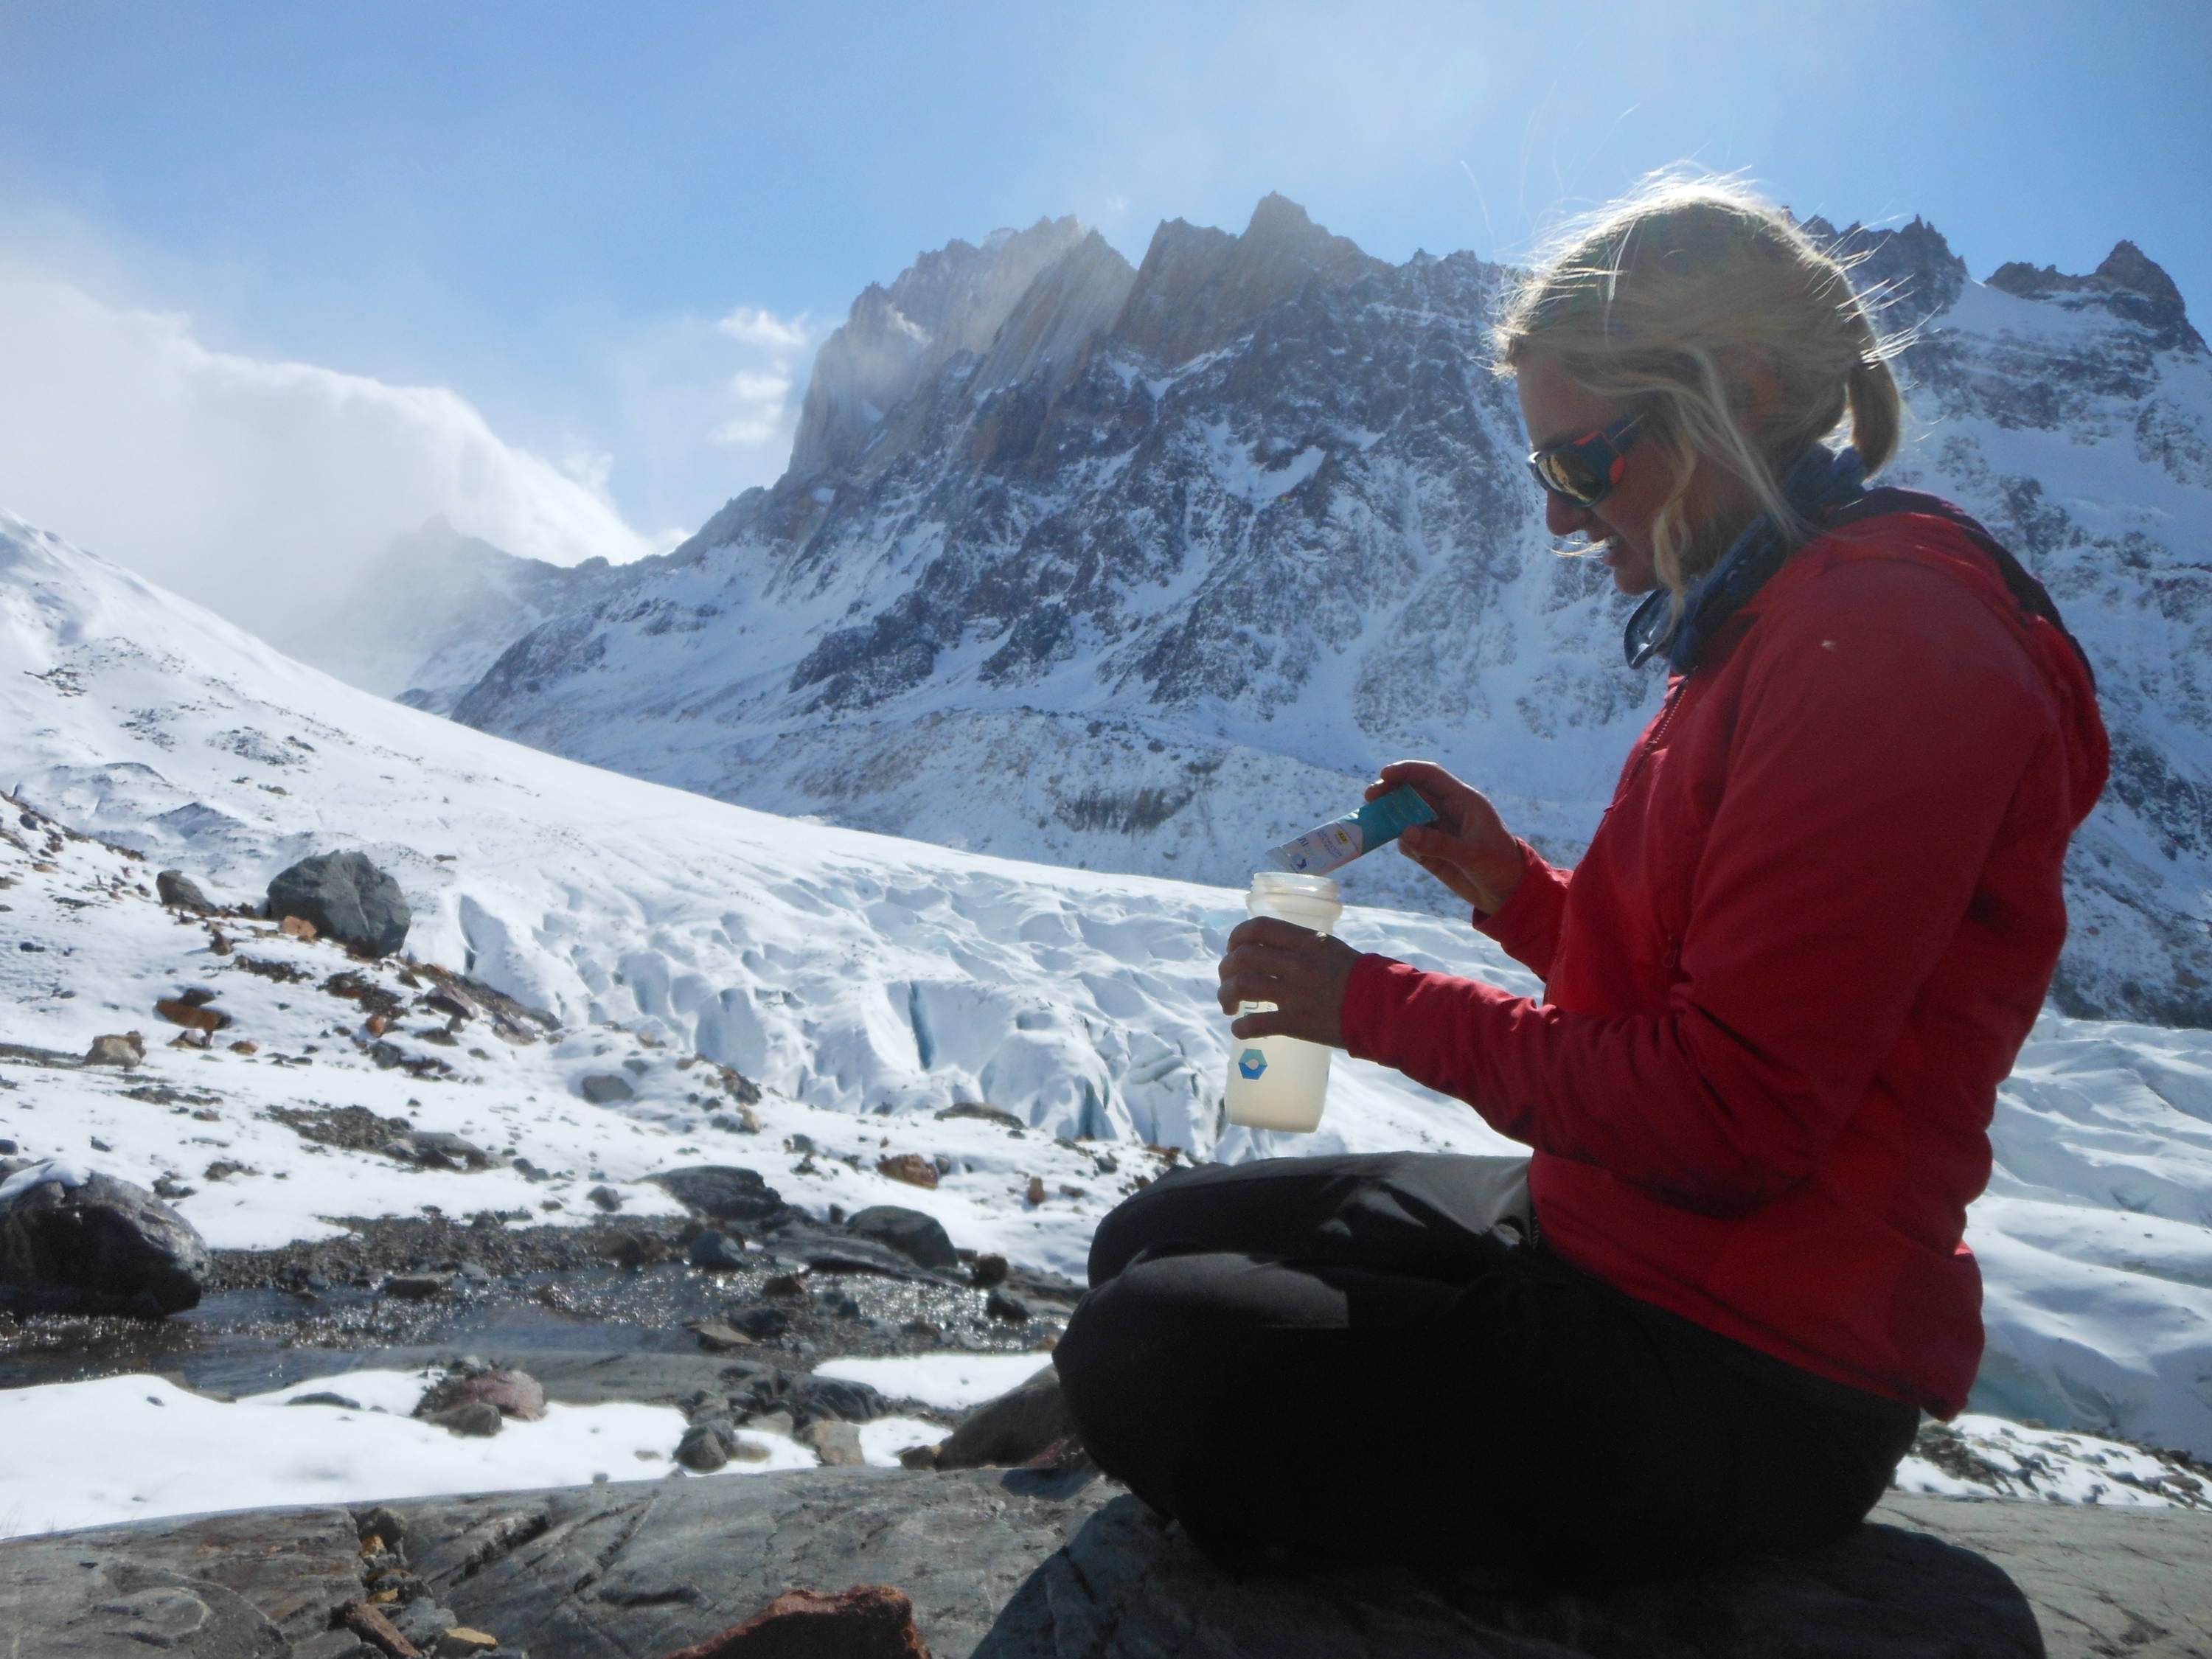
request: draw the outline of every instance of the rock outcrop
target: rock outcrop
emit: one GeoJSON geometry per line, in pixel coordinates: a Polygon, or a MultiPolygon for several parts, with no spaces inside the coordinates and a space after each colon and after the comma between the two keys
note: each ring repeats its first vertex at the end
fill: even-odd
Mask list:
{"type": "Polygon", "coordinates": [[[1137,1500],[1097,1478],[823,1468],[782,1475],[610,1484],[536,1492],[393,1503],[355,1515],[334,1507],[253,1512],[0,1541],[0,1626],[39,1633],[51,1653],[134,1654],[168,1630],[175,1650],[201,1656],[368,1659],[331,1615],[362,1601],[365,1575],[403,1589],[396,1620],[497,1633],[541,1659],[656,1659],[744,1625],[795,1586],[832,1595],[862,1584],[892,1586],[910,1598],[918,1636],[942,1659],[2081,1659],[2116,1653],[2168,1659],[2212,1650],[2212,1518],[2193,1514],[1893,1497],[1852,1536],[1826,1550],[1696,1580],[1571,1595],[1479,1572],[1443,1577],[1383,1571],[1308,1571],[1291,1578],[1227,1579],[1137,1500]]]}

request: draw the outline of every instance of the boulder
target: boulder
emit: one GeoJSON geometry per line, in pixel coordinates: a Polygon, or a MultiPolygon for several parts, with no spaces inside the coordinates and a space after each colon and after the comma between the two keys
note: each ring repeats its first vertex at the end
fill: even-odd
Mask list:
{"type": "Polygon", "coordinates": [[[0,1300],[44,1310],[158,1317],[196,1307],[210,1265],[206,1246],[193,1225],[145,1189],[120,1179],[49,1161],[17,1170],[0,1183],[0,1300]]]}
{"type": "Polygon", "coordinates": [[[166,906],[198,915],[213,915],[218,908],[204,894],[193,880],[177,869],[160,872],[156,878],[156,890],[160,902],[166,906]]]}
{"type": "Polygon", "coordinates": [[[853,1231],[878,1241],[900,1251],[922,1267],[956,1272],[961,1265],[958,1254],[942,1224],[934,1218],[920,1212],[896,1206],[872,1206],[849,1217],[846,1224],[853,1231]]]}
{"type": "Polygon", "coordinates": [[[786,1207],[782,1197],[754,1170],[740,1167],[708,1165],[673,1170],[647,1177],[688,1207],[718,1221],[757,1224],[783,1213],[786,1207]]]}
{"type": "Polygon", "coordinates": [[[691,1267],[717,1272],[739,1270],[753,1265],[747,1258],[743,1245],[719,1230],[709,1229],[698,1234],[686,1249],[686,1261],[691,1267]]]}
{"type": "Polygon", "coordinates": [[[1078,1431],[1063,1399],[1056,1369],[1047,1363],[1033,1376],[1012,1391],[973,1407],[938,1449],[934,1466],[943,1470],[993,1466],[1018,1467],[1074,1437],[1078,1431]]]}
{"type": "Polygon", "coordinates": [[[876,1166],[878,1173],[890,1179],[933,1190],[939,1183],[939,1172],[933,1161],[920,1154],[909,1152],[886,1156],[878,1159],[876,1166]]]}
{"type": "Polygon", "coordinates": [[[272,880],[268,890],[266,914],[276,920],[295,915],[310,923],[319,935],[379,956],[391,955],[404,945],[412,916],[395,880],[358,851],[343,851],[307,859],[289,867],[272,880]]]}
{"type": "Polygon", "coordinates": [[[415,1415],[427,1418],[469,1402],[488,1402],[506,1416],[526,1420],[542,1419],[547,1410],[546,1391],[535,1377],[520,1369],[465,1366],[431,1385],[415,1408],[415,1415]]]}
{"type": "Polygon", "coordinates": [[[581,1078],[576,1085],[580,1093],[589,1103],[600,1105],[613,1103],[635,1098],[635,1091],[629,1080],[617,1073],[588,1074],[581,1078]]]}
{"type": "Polygon", "coordinates": [[[89,1066],[111,1066],[126,1068],[135,1067],[143,1063],[146,1053],[145,1041],[142,1034],[135,1031],[120,1034],[106,1034],[95,1036],[86,1054],[84,1063],[89,1066]]]}
{"type": "Polygon", "coordinates": [[[816,1451],[824,1467],[860,1467],[866,1462],[855,1425],[832,1418],[822,1418],[807,1424],[800,1430],[800,1440],[816,1451]]]}

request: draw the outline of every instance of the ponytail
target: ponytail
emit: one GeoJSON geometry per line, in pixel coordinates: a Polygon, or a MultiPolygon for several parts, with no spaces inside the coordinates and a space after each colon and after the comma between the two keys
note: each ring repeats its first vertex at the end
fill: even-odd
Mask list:
{"type": "Polygon", "coordinates": [[[1903,400],[1894,375],[1885,358],[1872,355],[1854,364],[1846,379],[1846,396],[1849,407],[1853,445],[1869,475],[1878,471],[1893,459],[1899,446],[1903,420],[1903,400]]]}

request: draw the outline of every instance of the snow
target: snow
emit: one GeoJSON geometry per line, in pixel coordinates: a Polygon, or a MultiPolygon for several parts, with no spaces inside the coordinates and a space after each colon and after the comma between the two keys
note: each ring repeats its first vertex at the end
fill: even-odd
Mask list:
{"type": "Polygon", "coordinates": [[[945,1411],[960,1411],[1014,1389],[1051,1364],[1048,1356],[1037,1353],[997,1355],[933,1353],[891,1358],[853,1357],[835,1358],[816,1364],[815,1375],[870,1384],[890,1400],[911,1400],[945,1411]]]}
{"type": "Polygon", "coordinates": [[[1902,1461],[1893,1483],[1899,1490],[1954,1496],[2039,1498],[2044,1501],[2125,1507],[2212,1509],[2212,1474],[2136,1447],[2092,1436],[2036,1428],[1982,1413],[1965,1413],[1938,1436],[1952,1448],[1940,1463],[1917,1451],[1902,1461]]]}
{"type": "MultiPolygon", "coordinates": [[[[1214,957],[1243,909],[1239,890],[1026,864],[754,811],[550,757],[351,690],[106,562],[16,520],[0,518],[0,783],[87,840],[7,811],[0,829],[0,1042],[81,1055],[97,1035],[140,1030],[149,1043],[142,1068],[66,1068],[0,1057],[0,1132],[28,1156],[194,1189],[175,1203],[216,1247],[259,1248],[344,1231],[349,1218],[495,1212],[564,1224],[598,1220],[588,1189],[607,1185],[629,1215],[677,1209],[648,1175],[690,1164],[744,1165],[813,1214],[890,1202],[934,1214],[959,1245],[1079,1277],[1098,1217],[1171,1161],[1387,1149],[1508,1151],[1468,1110],[1377,1067],[1340,1058],[1322,1132],[1303,1138],[1220,1127],[1228,1040],[1212,996],[1214,957]],[[402,972],[238,918],[210,930],[155,902],[153,873],[181,867],[222,903],[248,900],[301,856],[356,847],[394,873],[416,915],[408,949],[557,1015],[558,1037],[513,1042],[471,1021],[447,1042],[402,972]],[[491,1169],[438,1171],[304,1138],[282,1115],[350,1106],[465,1137],[494,1156],[491,1169]],[[154,1002],[200,986],[234,1021],[208,1052],[174,1048],[154,1002]],[[341,972],[368,978],[403,1000],[386,1053],[431,1074],[380,1065],[359,1005],[322,988],[341,972]],[[889,1179],[877,1161],[909,1152],[945,1162],[933,1190],[889,1179]],[[763,1086],[751,1133],[718,1078],[724,1065],[763,1086]],[[618,1074],[632,1097],[600,1107],[580,1097],[583,1078],[618,1074]],[[939,1114],[958,1103],[988,1103],[1022,1126],[939,1114]]],[[[2040,1021],[1996,1107],[1992,1188],[1969,1216],[1987,1287],[1989,1347],[1974,1407],[2212,1454],[2212,1034],[2048,1015],[2040,1021]]],[[[307,1498],[382,1468],[372,1456],[258,1474],[260,1451],[214,1480],[184,1438],[143,1441],[137,1465],[99,1459],[100,1516],[307,1498]]],[[[1357,945],[1528,992],[1534,981],[1455,921],[1352,906],[1339,931],[1357,945]]],[[[1001,1391],[1048,1361],[1033,1355],[836,1361],[823,1368],[943,1410],[1001,1391]]],[[[396,1434],[388,1474],[355,1492],[388,1494],[469,1456],[519,1457],[569,1442],[519,1425],[479,1450],[379,1417],[363,1435],[396,1434]]],[[[23,1525],[79,1524],[98,1507],[40,1462],[3,1471],[23,1525]]],[[[465,1486],[586,1478],[606,1467],[571,1449],[504,1474],[471,1468],[465,1486]]],[[[143,1410],[216,1437],[251,1407],[141,1396],[143,1410]]],[[[14,1413],[113,1405],[125,1437],[129,1393],[0,1395],[14,1413]]],[[[670,1452],[665,1420],[611,1417],[593,1444],[670,1452]]]]}
{"type": "MultiPolygon", "coordinates": [[[[666,1473],[686,1424],[675,1408],[628,1403],[550,1407],[541,1421],[508,1420],[497,1436],[469,1438],[407,1416],[430,1376],[357,1371],[231,1403],[206,1398],[155,1376],[133,1375],[0,1391],[0,1439],[11,1451],[0,1463],[0,1536],[258,1505],[345,1503],[630,1479],[666,1473]],[[362,1409],[287,1403],[291,1398],[325,1391],[358,1401],[362,1409]]],[[[813,1454],[787,1442],[768,1462],[729,1466],[749,1472],[814,1464],[813,1454]]]]}

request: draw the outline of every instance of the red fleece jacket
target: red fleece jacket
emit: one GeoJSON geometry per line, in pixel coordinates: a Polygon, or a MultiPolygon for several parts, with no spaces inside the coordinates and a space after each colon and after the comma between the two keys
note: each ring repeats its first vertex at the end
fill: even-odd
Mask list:
{"type": "Polygon", "coordinates": [[[1800,550],[1716,636],[1693,672],[1679,678],[1624,766],[1613,803],[1579,866],[1565,872],[1524,847],[1525,878],[1498,913],[1475,923],[1547,981],[1541,1001],[1370,955],[1355,969],[1344,1013],[1347,1048],[1470,1103],[1492,1127],[1533,1147],[1532,1190],[1547,1243],[1566,1260],[1625,1291],[1814,1373],[1951,1416],[1962,1407],[1982,1352],[1979,1270],[1962,1242],[1966,1206],[1987,1183],[1994,1095],[2039,1012],[2065,933],[2060,872],[2069,837],[2101,792],[2109,754],[2089,676],[2058,629],[2022,614],[1986,555],[1943,519],[1898,513],[1834,532],[1800,550]]]}

